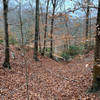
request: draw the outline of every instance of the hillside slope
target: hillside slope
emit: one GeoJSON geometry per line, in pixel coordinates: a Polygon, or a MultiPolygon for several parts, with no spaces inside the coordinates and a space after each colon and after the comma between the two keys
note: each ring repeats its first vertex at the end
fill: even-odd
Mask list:
{"type": "Polygon", "coordinates": [[[0,100],[25,100],[27,96],[26,95],[26,77],[25,70],[26,66],[28,67],[28,71],[29,89],[29,94],[30,100],[100,100],[99,96],[96,94],[90,94],[86,93],[87,89],[91,86],[92,80],[92,73],[91,73],[93,62],[93,52],[91,52],[88,54],[84,56],[78,56],[74,58],[71,62],[67,63],[66,62],[60,63],[54,61],[46,57],[43,57],[39,56],[40,60],[39,62],[35,62],[33,59],[33,50],[31,49],[27,49],[25,56],[23,55],[22,51],[21,51],[16,48],[12,46],[9,48],[11,48],[11,52],[14,52],[15,58],[11,55],[11,65],[12,69],[11,70],[5,69],[2,68],[2,64],[4,59],[4,50],[3,46],[0,46],[0,100]]]}

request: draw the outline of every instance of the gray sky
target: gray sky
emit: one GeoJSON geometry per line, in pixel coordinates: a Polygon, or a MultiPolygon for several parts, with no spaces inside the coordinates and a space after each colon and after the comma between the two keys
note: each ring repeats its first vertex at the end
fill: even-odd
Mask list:
{"type": "MultiPolygon", "coordinates": [[[[67,11],[68,9],[70,9],[70,8],[73,9],[74,5],[75,5],[75,2],[72,1],[79,1],[79,2],[83,0],[65,0],[65,9],[67,11]]],[[[85,14],[84,11],[83,12],[81,11],[83,9],[76,11],[75,13],[70,13],[72,16],[76,16],[76,17],[83,16],[85,14]]],[[[29,4],[29,1],[33,1],[33,4],[35,6],[35,0],[22,0],[23,6],[25,4],[27,6],[29,4]]],[[[15,0],[10,0],[9,5],[10,7],[15,7],[18,4],[15,2],[15,0]]],[[[91,13],[93,13],[93,15],[95,15],[96,17],[97,11],[94,8],[93,11],[91,13]]],[[[96,6],[98,5],[98,0],[92,0],[96,6]]],[[[2,6],[2,3],[0,2],[0,10],[2,6]]],[[[41,3],[44,2],[44,0],[40,0],[41,3]]],[[[57,11],[60,11],[60,9],[57,9],[57,11]]],[[[44,5],[43,7],[45,7],[44,5]]],[[[50,9],[51,7],[49,8],[50,9]]],[[[62,8],[62,9],[64,9],[62,8]]],[[[62,6],[63,7],[63,6],[62,6]]]]}

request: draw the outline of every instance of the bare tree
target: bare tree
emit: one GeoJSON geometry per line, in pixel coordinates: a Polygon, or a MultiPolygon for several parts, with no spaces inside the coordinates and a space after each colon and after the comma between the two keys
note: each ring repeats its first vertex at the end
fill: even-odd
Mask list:
{"type": "Polygon", "coordinates": [[[94,62],[95,60],[93,71],[93,85],[91,89],[92,92],[96,92],[96,91],[100,90],[100,0],[98,0],[98,5],[99,3],[98,7],[98,11],[97,20],[96,35],[96,41],[95,52],[95,56],[94,59],[95,57],[94,62]]]}
{"type": "Polygon", "coordinates": [[[34,43],[35,41],[34,46],[34,58],[37,62],[38,60],[38,56],[37,58],[38,50],[38,43],[39,31],[39,0],[36,0],[36,12],[35,19],[36,17],[35,21],[36,19],[35,24],[35,39],[34,43]]]}
{"type": "Polygon", "coordinates": [[[10,60],[9,49],[9,41],[8,28],[8,0],[3,0],[3,10],[4,20],[4,24],[5,38],[5,60],[3,64],[3,67],[11,69],[9,68],[11,68],[10,64],[10,60]]]}
{"type": "Polygon", "coordinates": [[[86,33],[85,31],[86,38],[85,49],[88,49],[88,44],[87,41],[88,43],[88,38],[89,26],[89,11],[90,13],[89,9],[90,10],[89,6],[90,2],[90,0],[87,0],[87,5],[86,18],[86,33]]]}
{"type": "Polygon", "coordinates": [[[21,5],[22,7],[21,0],[19,2],[19,12],[18,10],[19,18],[20,27],[21,37],[21,46],[23,47],[24,38],[23,35],[23,28],[22,15],[22,9],[21,5]]]}
{"type": "Polygon", "coordinates": [[[48,13],[49,1],[51,0],[47,0],[46,12],[45,21],[45,27],[44,32],[45,30],[44,37],[44,44],[42,56],[43,55],[44,57],[45,51],[46,46],[45,48],[46,45],[46,41],[47,33],[47,29],[48,17],[48,13]]]}
{"type": "Polygon", "coordinates": [[[39,41],[38,39],[39,43],[39,52],[42,53],[41,46],[41,36],[39,32],[39,38],[38,36],[39,41]]]}
{"type": "Polygon", "coordinates": [[[50,47],[50,58],[53,58],[53,32],[54,22],[54,18],[56,6],[56,0],[52,0],[53,9],[51,22],[51,29],[50,34],[51,34],[50,47]]]}

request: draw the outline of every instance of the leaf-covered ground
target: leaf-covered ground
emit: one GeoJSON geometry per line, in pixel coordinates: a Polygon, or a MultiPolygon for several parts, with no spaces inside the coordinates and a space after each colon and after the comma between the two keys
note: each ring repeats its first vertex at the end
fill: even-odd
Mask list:
{"type": "Polygon", "coordinates": [[[27,52],[24,57],[24,55],[23,52],[12,46],[10,47],[11,52],[15,52],[13,53],[15,54],[11,53],[11,61],[10,59],[12,69],[10,70],[2,68],[2,64],[4,60],[4,50],[3,46],[0,46],[0,100],[26,100],[27,96],[26,85],[26,77],[25,68],[28,67],[29,94],[29,96],[30,100],[100,100],[99,95],[99,93],[95,94],[93,94],[87,93],[88,88],[91,86],[92,82],[92,77],[93,57],[93,52],[91,52],[88,54],[84,56],[78,56],[74,58],[71,62],[59,62],[59,63],[48,58],[39,56],[40,61],[39,62],[35,62],[33,59],[33,51],[32,49],[28,50],[27,48],[27,52]],[[13,55],[15,55],[15,59],[14,57],[13,55]]]}

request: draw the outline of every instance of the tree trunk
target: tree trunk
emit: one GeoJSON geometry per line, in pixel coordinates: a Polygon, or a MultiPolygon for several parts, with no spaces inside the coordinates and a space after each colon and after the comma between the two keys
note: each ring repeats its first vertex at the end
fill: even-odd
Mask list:
{"type": "Polygon", "coordinates": [[[89,35],[89,39],[90,37],[89,42],[89,49],[90,49],[94,48],[92,46],[92,36],[91,25],[92,23],[91,22],[92,18],[91,20],[91,14],[90,17],[90,29],[89,33],[90,31],[89,35]]]}
{"type": "Polygon", "coordinates": [[[48,10],[49,4],[49,0],[47,2],[46,12],[45,23],[45,27],[44,40],[44,44],[42,56],[43,55],[44,57],[45,51],[46,46],[45,48],[46,45],[46,40],[47,32],[47,28],[48,18],[47,20],[48,16],[48,10]]]}
{"type": "Polygon", "coordinates": [[[41,54],[41,37],[39,32],[39,51],[41,54]]]}
{"type": "Polygon", "coordinates": [[[3,67],[5,68],[9,68],[10,70],[11,66],[10,68],[10,63],[9,59],[10,61],[9,48],[9,41],[8,28],[8,0],[3,0],[3,9],[4,13],[3,11],[4,17],[4,24],[5,38],[5,62],[4,60],[3,67]]]}
{"type": "Polygon", "coordinates": [[[53,5],[53,10],[51,22],[51,33],[50,31],[51,35],[50,46],[50,58],[53,58],[53,32],[54,20],[55,11],[56,5],[56,0],[54,0],[53,5]]]}
{"type": "Polygon", "coordinates": [[[38,56],[37,58],[38,52],[38,42],[39,30],[39,0],[36,0],[36,14],[35,18],[36,16],[35,21],[35,37],[34,50],[34,58],[37,62],[38,60],[38,56]]]}
{"type": "Polygon", "coordinates": [[[68,37],[69,33],[70,35],[70,30],[69,29],[67,20],[64,18],[65,25],[67,30],[66,35],[66,44],[65,45],[67,46],[65,46],[68,51],[70,44],[70,39],[68,37]]]}
{"type": "Polygon", "coordinates": [[[96,41],[95,52],[95,56],[94,59],[95,57],[94,62],[95,60],[93,71],[93,81],[92,92],[96,92],[96,91],[100,90],[100,0],[99,0],[98,13],[97,17],[97,21],[96,34],[96,41]]]}
{"type": "Polygon", "coordinates": [[[86,37],[85,49],[87,52],[88,46],[88,31],[89,27],[88,29],[89,23],[89,6],[90,0],[87,0],[87,5],[88,3],[87,7],[86,18],[86,33],[85,31],[86,35],[85,33],[86,37]]]}
{"type": "Polygon", "coordinates": [[[23,36],[23,26],[22,19],[21,6],[21,2],[20,0],[19,7],[19,14],[20,26],[21,38],[21,45],[23,48],[23,39],[24,41],[23,36]]]}

